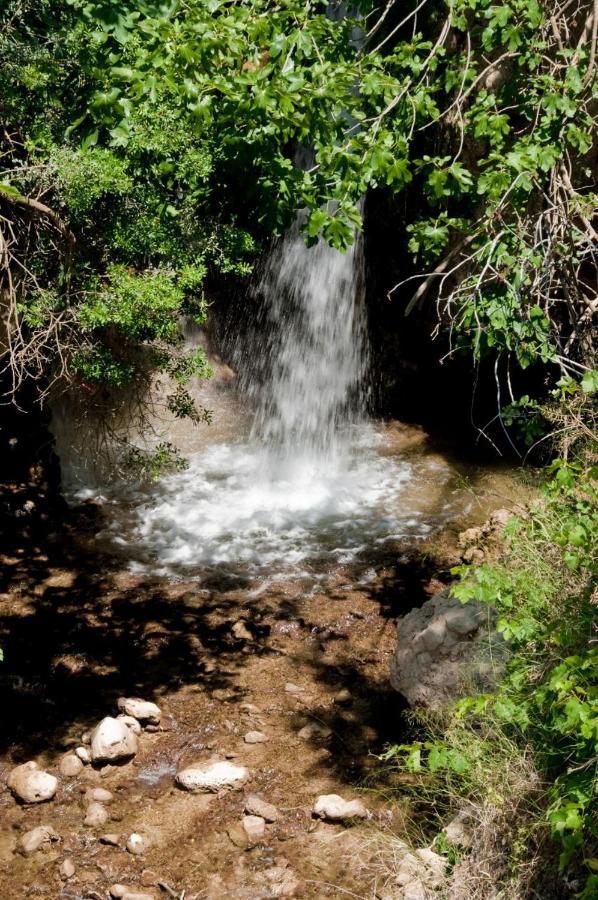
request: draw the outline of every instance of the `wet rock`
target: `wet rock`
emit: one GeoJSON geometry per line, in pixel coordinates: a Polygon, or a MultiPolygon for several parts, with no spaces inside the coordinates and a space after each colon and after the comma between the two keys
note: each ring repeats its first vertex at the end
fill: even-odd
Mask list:
{"type": "Polygon", "coordinates": [[[114,833],[107,833],[102,835],[101,835],[99,839],[100,843],[109,846],[113,846],[117,847],[120,846],[120,838],[118,834],[114,833]]]}
{"type": "Polygon", "coordinates": [[[358,800],[347,801],[338,795],[334,794],[322,795],[318,797],[314,805],[313,810],[314,815],[332,822],[337,821],[345,821],[358,818],[367,818],[368,812],[364,805],[358,800]]]}
{"type": "Polygon", "coordinates": [[[94,730],[91,737],[91,755],[93,763],[106,762],[115,762],[129,758],[137,753],[138,743],[136,735],[120,720],[106,716],[94,730]]]}
{"type": "Polygon", "coordinates": [[[110,803],[113,799],[113,794],[107,789],[100,787],[89,788],[85,793],[85,798],[89,803],[94,802],[103,804],[110,803]]]}
{"type": "Polygon", "coordinates": [[[79,775],[84,768],[84,764],[80,758],[74,753],[69,753],[62,758],[59,764],[59,773],[65,777],[75,777],[79,775]]]}
{"type": "Polygon", "coordinates": [[[308,741],[314,739],[326,739],[332,735],[332,731],[329,727],[316,723],[309,723],[299,730],[298,735],[302,740],[308,741]]]}
{"type": "Polygon", "coordinates": [[[75,754],[81,761],[85,765],[91,764],[91,756],[90,752],[88,748],[83,746],[75,748],[75,754]]]}
{"type": "Polygon", "coordinates": [[[37,803],[47,801],[53,798],[58,787],[58,781],[56,777],[40,769],[35,761],[29,761],[13,769],[8,778],[7,785],[16,797],[26,803],[37,803]]]}
{"type": "Polygon", "coordinates": [[[129,715],[121,714],[116,717],[117,721],[121,721],[137,735],[141,734],[142,728],[139,720],[129,715]]]}
{"type": "Polygon", "coordinates": [[[73,862],[70,858],[65,858],[59,867],[59,873],[61,878],[65,880],[72,878],[75,873],[75,866],[73,862]]]}
{"type": "Polygon", "coordinates": [[[276,807],[272,804],[265,801],[256,795],[250,795],[246,798],[245,805],[245,812],[251,815],[262,817],[266,822],[272,823],[279,818],[279,813],[276,807]]]}
{"type": "Polygon", "coordinates": [[[24,855],[30,855],[42,848],[60,840],[60,837],[53,827],[45,825],[40,825],[24,834],[17,842],[17,851],[24,855]]]}
{"type": "Polygon", "coordinates": [[[149,847],[149,843],[146,837],[138,833],[132,833],[129,837],[126,843],[126,848],[132,855],[141,855],[146,852],[149,847]]]}
{"type": "Polygon", "coordinates": [[[244,737],[244,742],[250,744],[266,743],[269,739],[266,734],[260,731],[249,731],[244,737]]]}
{"type": "Polygon", "coordinates": [[[132,717],[142,722],[147,722],[155,725],[159,724],[161,716],[161,710],[156,704],[150,701],[145,701],[139,698],[128,698],[120,697],[117,702],[117,706],[120,712],[132,717]]]}
{"type": "Polygon", "coordinates": [[[108,812],[102,804],[98,802],[92,802],[87,806],[86,815],[84,821],[84,825],[88,827],[101,827],[108,821],[108,812]]]}
{"type": "Polygon", "coordinates": [[[265,837],[265,821],[262,817],[254,815],[245,815],[242,820],[242,826],[248,838],[250,845],[253,845],[260,842],[265,837]]]}
{"type": "Polygon", "coordinates": [[[216,762],[192,765],[177,773],[175,780],[177,785],[183,789],[192,792],[216,792],[224,787],[241,785],[248,777],[249,773],[245,767],[236,765],[228,761],[224,760],[216,762]]]}

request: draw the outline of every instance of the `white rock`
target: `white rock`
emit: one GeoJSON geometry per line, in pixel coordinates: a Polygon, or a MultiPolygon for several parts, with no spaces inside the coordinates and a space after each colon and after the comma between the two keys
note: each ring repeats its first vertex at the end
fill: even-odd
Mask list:
{"type": "Polygon", "coordinates": [[[85,798],[88,803],[95,802],[103,804],[111,802],[113,799],[113,794],[107,789],[100,787],[89,788],[85,793],[85,798]]]}
{"type": "Polygon", "coordinates": [[[140,721],[154,724],[158,724],[161,717],[161,710],[156,704],[150,701],[145,701],[139,698],[126,698],[122,697],[118,699],[117,704],[119,711],[140,721]]]}
{"type": "Polygon", "coordinates": [[[117,717],[117,721],[121,721],[137,735],[141,734],[142,728],[140,721],[132,716],[123,714],[119,714],[117,717]]]}
{"type": "Polygon", "coordinates": [[[318,797],[314,805],[313,812],[316,816],[332,821],[342,821],[357,818],[366,818],[368,814],[364,805],[358,800],[346,801],[338,795],[334,794],[322,795],[318,797]]]}
{"type": "Polygon", "coordinates": [[[119,883],[114,883],[108,888],[111,897],[116,898],[116,900],[120,900],[121,897],[122,899],[129,889],[126,886],[119,883]]]}
{"type": "Polygon", "coordinates": [[[132,833],[129,837],[126,843],[126,848],[132,855],[141,855],[148,849],[149,845],[147,838],[137,833],[132,833]]]}
{"type": "Polygon", "coordinates": [[[212,763],[192,765],[180,771],[176,776],[176,782],[179,787],[192,792],[215,792],[224,787],[240,785],[247,779],[249,774],[246,768],[227,761],[217,761],[212,763]]]}
{"type": "Polygon", "coordinates": [[[112,762],[128,758],[136,754],[138,749],[137,737],[123,722],[111,717],[105,717],[93,731],[91,737],[91,755],[93,762],[112,762]]]}
{"type": "Polygon", "coordinates": [[[69,753],[62,758],[59,764],[59,773],[65,777],[75,777],[80,774],[84,767],[82,760],[74,753],[69,753]]]}
{"type": "Polygon", "coordinates": [[[8,786],[15,796],[27,803],[35,803],[47,801],[53,798],[59,785],[56,777],[40,769],[35,761],[29,761],[13,769],[8,778],[8,786]]]}
{"type": "Polygon", "coordinates": [[[255,744],[264,743],[268,741],[267,735],[262,732],[258,731],[249,731],[244,737],[244,741],[249,744],[255,744]]]}
{"type": "Polygon", "coordinates": [[[81,746],[76,748],[74,752],[84,765],[91,764],[91,755],[88,747],[81,746]]]}
{"type": "Polygon", "coordinates": [[[296,694],[305,692],[303,688],[293,683],[289,682],[285,684],[285,690],[287,693],[296,694]]]}
{"type": "Polygon", "coordinates": [[[248,814],[261,817],[268,822],[275,822],[279,817],[279,812],[275,806],[265,801],[256,795],[250,795],[246,798],[245,805],[245,810],[248,814]]]}
{"type": "Polygon", "coordinates": [[[75,868],[74,864],[70,858],[66,858],[59,866],[59,873],[61,877],[65,880],[72,878],[75,873],[75,868]]]}
{"type": "Polygon", "coordinates": [[[87,806],[86,815],[84,821],[84,825],[88,827],[101,827],[108,821],[108,812],[102,804],[98,802],[92,802],[87,806]]]}
{"type": "Polygon", "coordinates": [[[125,894],[122,895],[122,900],[155,900],[155,895],[144,892],[131,891],[127,890],[125,894]]]}
{"type": "Polygon", "coordinates": [[[24,834],[17,842],[17,850],[24,855],[29,855],[35,852],[44,846],[60,840],[58,833],[50,826],[40,825],[24,834]]]}
{"type": "Polygon", "coordinates": [[[242,826],[247,836],[250,843],[257,843],[263,839],[265,835],[265,821],[262,817],[254,815],[245,815],[242,820],[242,826]]]}

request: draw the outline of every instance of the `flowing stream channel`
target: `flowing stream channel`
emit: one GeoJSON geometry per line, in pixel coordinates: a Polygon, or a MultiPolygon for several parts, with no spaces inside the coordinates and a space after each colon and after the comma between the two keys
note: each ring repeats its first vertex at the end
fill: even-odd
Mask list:
{"type": "Polygon", "coordinates": [[[274,581],[302,576],[319,583],[333,568],[359,560],[362,578],[368,578],[367,556],[391,542],[424,537],[463,507],[450,465],[434,454],[405,454],[392,429],[368,419],[368,349],[363,301],[363,255],[360,239],[344,254],[322,242],[307,248],[298,223],[276,244],[255,280],[248,305],[253,322],[224,339],[238,376],[232,385],[211,385],[217,421],[184,446],[190,467],[146,488],[72,483],[78,499],[93,497],[103,503],[108,522],[97,539],[125,555],[132,570],[189,578],[216,570],[250,576],[259,588],[274,581]]]}

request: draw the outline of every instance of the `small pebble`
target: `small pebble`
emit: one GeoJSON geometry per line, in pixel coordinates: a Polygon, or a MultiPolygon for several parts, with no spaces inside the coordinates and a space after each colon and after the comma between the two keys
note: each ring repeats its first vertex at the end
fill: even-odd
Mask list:
{"type": "Polygon", "coordinates": [[[118,847],[120,844],[120,839],[118,834],[112,833],[107,833],[100,836],[99,841],[105,845],[118,847]]]}
{"type": "Polygon", "coordinates": [[[126,843],[126,848],[132,855],[142,855],[148,848],[148,843],[146,838],[137,833],[132,833],[129,837],[126,843]]]}
{"type": "Polygon", "coordinates": [[[265,801],[256,795],[250,795],[246,798],[245,805],[245,811],[249,814],[261,817],[267,822],[273,822],[278,819],[279,813],[276,807],[272,804],[265,801]]]}
{"type": "Polygon", "coordinates": [[[88,789],[85,794],[85,799],[89,802],[95,802],[104,804],[109,803],[113,800],[113,794],[105,788],[99,787],[93,787],[95,788],[88,789]]]}
{"type": "Polygon", "coordinates": [[[80,774],[84,767],[83,761],[74,753],[69,753],[62,758],[59,764],[59,770],[61,775],[65,777],[75,777],[80,774]]]}
{"type": "Polygon", "coordinates": [[[74,864],[70,858],[66,858],[60,865],[59,870],[60,876],[65,880],[72,878],[75,873],[75,868],[74,864]]]}
{"type": "Polygon", "coordinates": [[[99,827],[105,824],[108,819],[108,812],[102,804],[94,801],[89,804],[86,811],[86,815],[83,824],[88,827],[99,827]]]}
{"type": "Polygon", "coordinates": [[[245,743],[251,744],[255,744],[264,743],[268,741],[267,735],[262,732],[258,731],[249,731],[244,737],[245,743]]]}
{"type": "Polygon", "coordinates": [[[292,694],[303,693],[305,689],[293,683],[289,682],[285,684],[285,691],[292,694]]]}

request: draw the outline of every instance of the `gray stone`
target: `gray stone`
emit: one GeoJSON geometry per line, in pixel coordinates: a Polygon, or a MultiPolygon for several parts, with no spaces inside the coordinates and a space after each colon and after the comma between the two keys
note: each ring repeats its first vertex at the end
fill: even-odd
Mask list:
{"type": "Polygon", "coordinates": [[[127,840],[126,845],[127,851],[134,855],[141,855],[146,852],[149,847],[149,842],[146,837],[138,833],[132,833],[127,840]]]}
{"type": "Polygon", "coordinates": [[[103,844],[109,846],[113,846],[117,847],[120,846],[120,839],[118,834],[114,833],[107,833],[100,836],[99,841],[103,844]]]}
{"type": "Polygon", "coordinates": [[[264,743],[268,741],[268,737],[265,733],[258,731],[249,731],[244,737],[244,741],[249,744],[253,744],[264,743]]]}
{"type": "Polygon", "coordinates": [[[106,717],[98,725],[93,731],[91,737],[91,755],[93,763],[106,762],[116,762],[129,758],[137,753],[138,747],[137,737],[126,725],[122,720],[106,717]]]}
{"type": "Polygon", "coordinates": [[[332,730],[327,726],[315,722],[313,723],[309,723],[299,730],[298,735],[302,740],[308,741],[315,738],[320,739],[326,739],[332,735],[332,730]]]}
{"type": "Polygon", "coordinates": [[[458,696],[472,690],[491,690],[502,672],[508,647],[493,628],[494,614],[490,608],[474,601],[464,605],[443,591],[425,602],[420,609],[414,609],[399,620],[397,628],[398,646],[391,660],[390,680],[394,688],[404,696],[410,705],[438,709],[458,696]]]}
{"type": "Polygon", "coordinates": [[[279,818],[279,812],[275,806],[265,801],[256,795],[250,795],[246,798],[245,805],[245,811],[249,814],[261,817],[267,822],[271,823],[275,821],[279,818]]]}
{"type": "Polygon", "coordinates": [[[250,844],[256,844],[264,838],[265,834],[265,821],[262,817],[254,815],[245,815],[242,820],[242,825],[243,829],[247,835],[250,844]]]}
{"type": "Polygon", "coordinates": [[[59,873],[62,879],[67,880],[73,877],[75,873],[75,866],[73,862],[70,858],[65,858],[59,867],[59,873]]]}
{"type": "Polygon", "coordinates": [[[86,815],[84,821],[84,825],[88,827],[101,827],[108,821],[108,812],[102,804],[98,802],[91,802],[86,809],[86,815]]]}
{"type": "Polygon", "coordinates": [[[65,777],[75,777],[79,775],[83,769],[84,765],[80,758],[74,753],[69,753],[62,758],[59,764],[59,770],[61,775],[65,777]]]}
{"type": "Polygon", "coordinates": [[[44,825],[40,825],[24,834],[17,842],[17,851],[24,855],[31,855],[41,848],[49,845],[60,840],[58,833],[50,826],[44,825]]]}
{"type": "Polygon", "coordinates": [[[13,769],[8,778],[8,786],[14,795],[26,803],[37,803],[47,801],[53,798],[58,787],[58,781],[56,777],[40,769],[35,761],[29,761],[13,769]]]}
{"type": "Polygon", "coordinates": [[[94,787],[89,789],[85,793],[85,798],[89,803],[94,802],[103,804],[110,803],[113,799],[113,794],[107,789],[100,787],[94,787]]]}
{"type": "Polygon", "coordinates": [[[358,800],[347,801],[338,795],[334,794],[322,795],[318,797],[314,805],[313,810],[314,815],[329,821],[344,821],[359,818],[367,818],[368,812],[364,805],[358,800]]]}
{"type": "Polygon", "coordinates": [[[415,879],[404,886],[402,893],[402,900],[427,900],[428,896],[427,892],[421,880],[415,879]]]}

